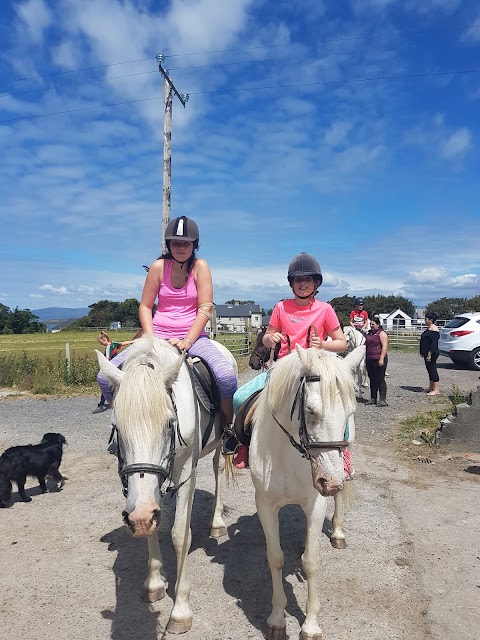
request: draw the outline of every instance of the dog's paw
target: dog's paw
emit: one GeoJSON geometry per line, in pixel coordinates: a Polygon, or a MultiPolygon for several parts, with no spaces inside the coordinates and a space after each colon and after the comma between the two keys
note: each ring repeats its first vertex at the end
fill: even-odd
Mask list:
{"type": "Polygon", "coordinates": [[[65,478],[62,479],[62,480],[56,483],[56,491],[58,492],[62,490],[65,483],[65,478]]]}
{"type": "Polygon", "coordinates": [[[25,502],[31,502],[32,500],[32,498],[28,496],[25,496],[25,497],[21,499],[25,502]]]}

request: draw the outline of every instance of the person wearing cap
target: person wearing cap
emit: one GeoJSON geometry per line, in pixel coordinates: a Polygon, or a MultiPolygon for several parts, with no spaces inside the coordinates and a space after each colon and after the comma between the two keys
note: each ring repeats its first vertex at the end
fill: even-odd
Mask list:
{"type": "MultiPolygon", "coordinates": [[[[267,348],[271,349],[281,344],[277,358],[282,358],[295,348],[296,343],[305,348],[310,347],[340,354],[346,350],[346,340],[335,312],[332,306],[315,298],[318,288],[322,285],[323,278],[319,264],[314,257],[306,253],[301,253],[293,258],[289,265],[287,279],[295,297],[283,300],[275,305],[265,334],[262,341],[267,348]],[[314,325],[318,335],[309,335],[309,328],[314,325]]],[[[234,406],[237,410],[241,403],[256,390],[266,385],[268,372],[259,375],[241,387],[234,396],[234,406]]],[[[248,460],[248,447],[242,444],[238,447],[234,465],[238,468],[245,468],[248,460]]]]}
{"type": "Polygon", "coordinates": [[[364,334],[366,334],[368,330],[368,326],[369,322],[368,314],[364,308],[364,301],[362,297],[355,299],[355,305],[354,309],[350,313],[350,325],[364,334]]]}
{"type": "MultiPolygon", "coordinates": [[[[213,288],[211,272],[206,260],[195,257],[199,244],[199,232],[197,224],[190,218],[183,216],[170,220],[165,233],[167,251],[148,268],[139,309],[139,319],[144,335],[156,336],[166,340],[181,351],[188,351],[190,355],[200,357],[207,362],[219,385],[221,410],[224,426],[231,424],[233,419],[233,395],[237,387],[237,379],[233,367],[209,339],[205,330],[213,308],[213,288]],[[152,317],[153,307],[157,300],[156,310],[152,317]]],[[[127,348],[110,362],[118,367],[129,353],[127,348]]],[[[105,394],[111,396],[108,380],[101,381],[101,375],[98,382],[105,394]]]]}

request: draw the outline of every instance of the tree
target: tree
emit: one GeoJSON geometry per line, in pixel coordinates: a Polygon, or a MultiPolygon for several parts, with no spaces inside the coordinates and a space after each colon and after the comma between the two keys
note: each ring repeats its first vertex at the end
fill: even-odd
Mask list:
{"type": "Polygon", "coordinates": [[[472,312],[476,312],[480,311],[480,295],[478,295],[468,300],[467,301],[466,305],[469,311],[472,312]]]}
{"type": "Polygon", "coordinates": [[[250,300],[245,301],[237,300],[232,299],[224,303],[227,305],[237,305],[235,304],[242,305],[254,305],[256,304],[254,301],[250,300]]]}
{"type": "MultiPolygon", "coordinates": [[[[414,315],[415,309],[413,302],[402,296],[394,296],[393,294],[388,296],[379,295],[375,296],[363,296],[365,309],[368,313],[370,317],[375,313],[384,313],[389,314],[397,309],[401,309],[405,313],[411,317],[414,315]]],[[[354,307],[357,296],[344,295],[344,296],[333,299],[329,301],[334,308],[340,321],[344,324],[349,324],[349,317],[350,313],[354,307]]]]}
{"type": "Polygon", "coordinates": [[[425,310],[425,314],[431,313],[435,314],[438,319],[447,320],[451,319],[454,316],[465,312],[469,308],[469,301],[464,298],[448,298],[444,297],[428,304],[425,310]]]}

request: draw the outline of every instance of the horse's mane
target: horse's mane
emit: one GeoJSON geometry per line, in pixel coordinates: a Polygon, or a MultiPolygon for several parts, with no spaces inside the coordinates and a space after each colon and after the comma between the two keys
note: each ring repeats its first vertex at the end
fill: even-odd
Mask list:
{"type": "Polygon", "coordinates": [[[122,368],[124,376],[115,398],[114,409],[122,437],[135,442],[141,446],[158,443],[162,436],[171,406],[170,398],[164,382],[164,373],[175,361],[175,356],[179,357],[178,352],[166,341],[149,336],[145,336],[135,341],[128,351],[128,355],[122,368]]]}
{"type": "Polygon", "coordinates": [[[320,377],[321,392],[324,413],[328,406],[334,404],[337,391],[338,391],[347,415],[353,413],[355,406],[355,388],[352,376],[348,368],[341,358],[329,356],[325,351],[311,348],[306,351],[306,367],[296,350],[279,360],[272,372],[267,386],[262,394],[259,407],[273,409],[279,407],[286,398],[291,398],[296,391],[302,375],[320,377]]]}

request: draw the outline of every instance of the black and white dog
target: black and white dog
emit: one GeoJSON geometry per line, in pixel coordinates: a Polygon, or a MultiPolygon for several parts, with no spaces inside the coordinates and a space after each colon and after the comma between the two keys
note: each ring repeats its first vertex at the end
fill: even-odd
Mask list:
{"type": "Polygon", "coordinates": [[[0,456],[0,509],[7,506],[12,494],[12,481],[17,482],[19,495],[23,501],[30,502],[31,498],[25,494],[25,484],[27,476],[37,477],[43,494],[47,491],[46,482],[46,476],[52,476],[56,483],[57,490],[60,490],[64,479],[59,470],[63,452],[63,445],[67,443],[65,437],[59,433],[45,433],[40,444],[34,445],[15,446],[8,449],[0,456]]]}

